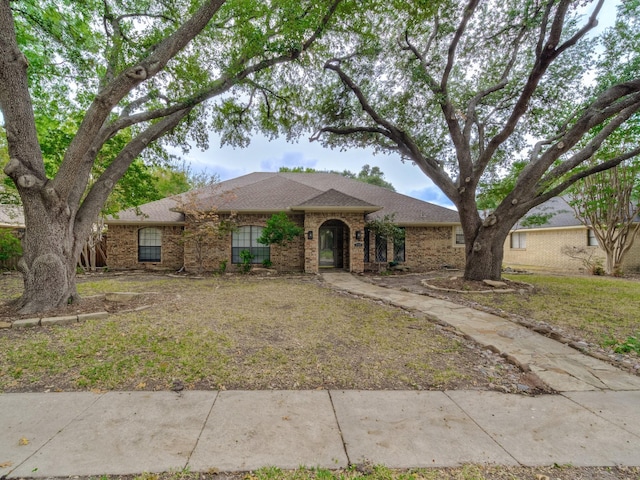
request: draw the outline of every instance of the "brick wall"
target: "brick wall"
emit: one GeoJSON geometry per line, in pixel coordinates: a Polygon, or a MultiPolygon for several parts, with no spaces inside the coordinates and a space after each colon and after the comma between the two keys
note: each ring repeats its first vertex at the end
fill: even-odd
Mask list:
{"type": "Polygon", "coordinates": [[[138,262],[138,232],[141,227],[134,225],[108,225],[107,257],[106,264],[110,269],[142,269],[165,270],[177,270],[183,266],[182,226],[152,226],[162,231],[161,262],[138,262]]]}
{"type": "MultiPolygon", "coordinates": [[[[425,271],[442,268],[444,265],[464,269],[465,259],[464,245],[455,245],[454,229],[450,227],[405,227],[405,260],[404,265],[408,266],[412,271],[425,271]]],[[[372,232],[369,244],[370,248],[369,255],[370,260],[375,260],[375,239],[372,232]]],[[[393,242],[387,242],[387,258],[390,262],[394,257],[393,242]]],[[[378,270],[378,264],[371,262],[366,265],[367,270],[378,270]]]]}
{"type": "Polygon", "coordinates": [[[406,264],[415,270],[420,271],[442,268],[443,266],[447,266],[459,268],[464,268],[465,262],[465,252],[464,245],[455,245],[455,233],[453,227],[414,227],[406,229],[406,264]]]}
{"type": "MultiPolygon", "coordinates": [[[[226,270],[232,272],[239,271],[240,265],[232,263],[232,233],[228,233],[220,237],[213,235],[202,242],[200,262],[198,254],[198,246],[196,241],[186,241],[184,249],[184,261],[187,271],[194,272],[202,271],[209,272],[220,270],[222,264],[226,261],[226,270]]],[[[301,236],[284,246],[270,245],[270,259],[272,263],[271,268],[284,272],[295,271],[302,271],[304,267],[304,240],[301,236]]],[[[237,227],[246,226],[266,226],[266,222],[272,214],[242,214],[236,216],[236,223],[237,227]]],[[[299,226],[304,226],[303,215],[289,215],[289,219],[299,226]]],[[[229,215],[220,215],[221,220],[228,219],[229,215]]],[[[184,230],[188,232],[191,226],[188,222],[184,230]]]]}
{"type": "MultiPolygon", "coordinates": [[[[511,267],[565,272],[584,273],[586,269],[580,260],[572,258],[562,252],[563,246],[573,246],[586,249],[588,253],[593,253],[593,259],[600,258],[604,264],[605,255],[603,250],[596,246],[587,246],[587,230],[584,226],[569,229],[543,230],[538,231],[524,230],[520,232],[526,232],[526,249],[510,249],[510,236],[506,241],[504,247],[504,256],[503,265],[511,267]]],[[[640,271],[640,241],[636,240],[627,255],[623,264],[623,271],[630,272],[640,271]]]]}
{"type": "MultiPolygon", "coordinates": [[[[159,227],[162,231],[162,262],[138,262],[138,226],[118,225],[109,225],[108,235],[107,266],[113,269],[153,269],[176,270],[184,266],[188,272],[210,272],[220,270],[222,262],[226,262],[227,271],[239,271],[239,265],[232,264],[231,232],[220,238],[214,235],[203,242],[201,248],[201,263],[198,256],[198,248],[195,242],[183,239],[182,227],[159,227]]],[[[316,274],[319,270],[318,258],[319,228],[327,221],[338,220],[344,223],[343,247],[345,269],[356,273],[365,271],[364,256],[364,241],[355,239],[355,231],[364,231],[364,216],[360,213],[330,212],[307,212],[306,216],[302,214],[290,215],[290,219],[304,228],[304,234],[286,246],[271,245],[270,256],[273,268],[279,271],[303,271],[316,274]],[[307,231],[313,231],[313,240],[307,238],[307,231]]],[[[464,247],[454,245],[453,227],[406,227],[405,264],[415,271],[423,271],[440,268],[445,265],[464,268],[464,247]]],[[[237,226],[265,226],[270,214],[254,215],[237,215],[237,226]]],[[[375,259],[375,242],[372,237],[370,244],[370,258],[375,259]]],[[[393,259],[393,244],[388,244],[388,258],[393,259]]],[[[365,265],[368,270],[378,269],[374,262],[365,265]]],[[[190,226],[188,222],[184,228],[188,233],[190,226]]]]}
{"type": "Polygon", "coordinates": [[[364,271],[364,241],[355,239],[355,231],[364,231],[364,215],[360,213],[336,212],[306,212],[304,223],[305,234],[304,247],[304,270],[308,273],[317,273],[319,270],[318,253],[319,239],[319,228],[326,222],[334,220],[341,221],[344,225],[343,240],[344,268],[349,271],[359,273],[364,271]],[[310,231],[313,233],[313,239],[309,240],[306,233],[310,231]]]}

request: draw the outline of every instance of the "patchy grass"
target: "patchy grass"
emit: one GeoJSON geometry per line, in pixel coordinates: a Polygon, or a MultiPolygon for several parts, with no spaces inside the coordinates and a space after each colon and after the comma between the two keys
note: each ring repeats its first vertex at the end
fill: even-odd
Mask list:
{"type": "Polygon", "coordinates": [[[511,280],[524,281],[535,286],[535,292],[531,294],[498,294],[484,295],[468,294],[467,298],[486,306],[499,308],[512,313],[561,327],[591,342],[604,346],[611,345],[611,338],[616,343],[625,343],[629,337],[640,335],[640,323],[638,319],[640,308],[640,283],[636,280],[590,276],[579,277],[540,275],[505,276],[511,280]]]}
{"type": "Polygon", "coordinates": [[[147,275],[83,278],[77,289],[85,295],[117,291],[154,292],[142,296],[149,309],[112,315],[107,319],[62,326],[0,331],[0,391],[80,390],[156,390],[169,389],[177,381],[191,389],[306,389],[325,388],[348,389],[430,389],[489,388],[489,384],[512,386],[523,381],[518,371],[496,356],[488,356],[456,335],[420,316],[375,302],[340,294],[319,284],[317,278],[302,275],[290,278],[228,277],[197,279],[147,275]]]}
{"type": "Polygon", "coordinates": [[[251,472],[223,473],[212,472],[202,473],[192,472],[187,469],[163,473],[145,473],[138,475],[120,476],[104,475],[100,477],[73,477],[79,480],[533,480],[537,479],[588,480],[623,480],[640,479],[640,467],[575,467],[568,465],[562,465],[531,467],[515,467],[484,465],[466,465],[450,468],[431,468],[404,470],[391,469],[380,465],[358,464],[345,469],[333,470],[322,468],[313,468],[301,467],[295,470],[284,470],[274,467],[267,467],[251,472]]]}

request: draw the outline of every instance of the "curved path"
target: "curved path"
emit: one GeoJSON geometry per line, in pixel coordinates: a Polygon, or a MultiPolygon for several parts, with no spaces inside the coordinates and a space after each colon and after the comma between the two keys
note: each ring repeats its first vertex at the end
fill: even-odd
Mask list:
{"type": "Polygon", "coordinates": [[[361,281],[355,276],[345,272],[336,272],[323,273],[324,280],[335,287],[356,295],[382,300],[393,305],[422,312],[441,322],[454,327],[483,346],[490,347],[508,357],[517,364],[536,373],[541,380],[558,392],[607,390],[620,391],[640,390],[640,377],[623,371],[610,364],[583,354],[572,348],[501,317],[450,302],[412,293],[381,287],[361,281]]]}

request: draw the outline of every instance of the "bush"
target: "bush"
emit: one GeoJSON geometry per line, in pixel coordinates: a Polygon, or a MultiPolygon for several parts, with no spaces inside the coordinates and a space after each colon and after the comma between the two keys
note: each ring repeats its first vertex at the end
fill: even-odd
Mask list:
{"type": "Polygon", "coordinates": [[[21,243],[13,231],[4,229],[0,231],[0,263],[3,263],[15,258],[22,256],[22,250],[21,243]]]}
{"type": "Polygon", "coordinates": [[[242,262],[241,267],[240,266],[242,274],[243,273],[247,273],[251,270],[252,266],[252,261],[254,257],[255,256],[249,252],[251,251],[247,250],[242,250],[239,255],[242,262]]]}

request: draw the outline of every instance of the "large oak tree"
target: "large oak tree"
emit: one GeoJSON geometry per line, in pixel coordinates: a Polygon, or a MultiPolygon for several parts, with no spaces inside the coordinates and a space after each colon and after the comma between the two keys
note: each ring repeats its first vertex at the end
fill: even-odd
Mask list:
{"type": "Polygon", "coordinates": [[[466,244],[465,279],[500,279],[504,243],[513,225],[531,209],[557,195],[579,179],[635,156],[640,150],[639,144],[625,144],[616,156],[603,162],[588,163],[597,151],[615,140],[611,135],[638,117],[640,107],[639,2],[632,0],[620,4],[617,25],[598,38],[593,32],[606,0],[465,0],[436,2],[384,2],[369,11],[366,21],[355,20],[348,25],[349,40],[331,44],[335,55],[324,63],[325,74],[309,96],[303,90],[304,107],[314,109],[306,118],[316,129],[312,138],[334,147],[373,147],[386,152],[396,152],[419,167],[458,208],[466,244]],[[478,210],[477,198],[481,184],[490,185],[508,172],[512,182],[486,218],[478,210]]]}
{"type": "Polygon", "coordinates": [[[176,0],[171,2],[140,0],[89,0],[82,2],[67,0],[0,0],[0,103],[10,158],[3,171],[15,182],[24,208],[26,231],[23,241],[24,254],[19,266],[25,279],[20,311],[28,313],[46,310],[78,299],[75,280],[76,262],[88,233],[113,188],[137,156],[162,154],[162,141],[185,146],[191,143],[205,144],[208,130],[224,124],[231,97],[261,98],[257,108],[266,119],[269,115],[269,96],[275,93],[261,85],[268,71],[278,65],[299,60],[324,31],[341,0],[312,1],[269,0],[176,0]],[[54,171],[46,171],[44,157],[58,156],[54,171]],[[94,168],[97,163],[104,166],[96,178],[94,168]]]}

